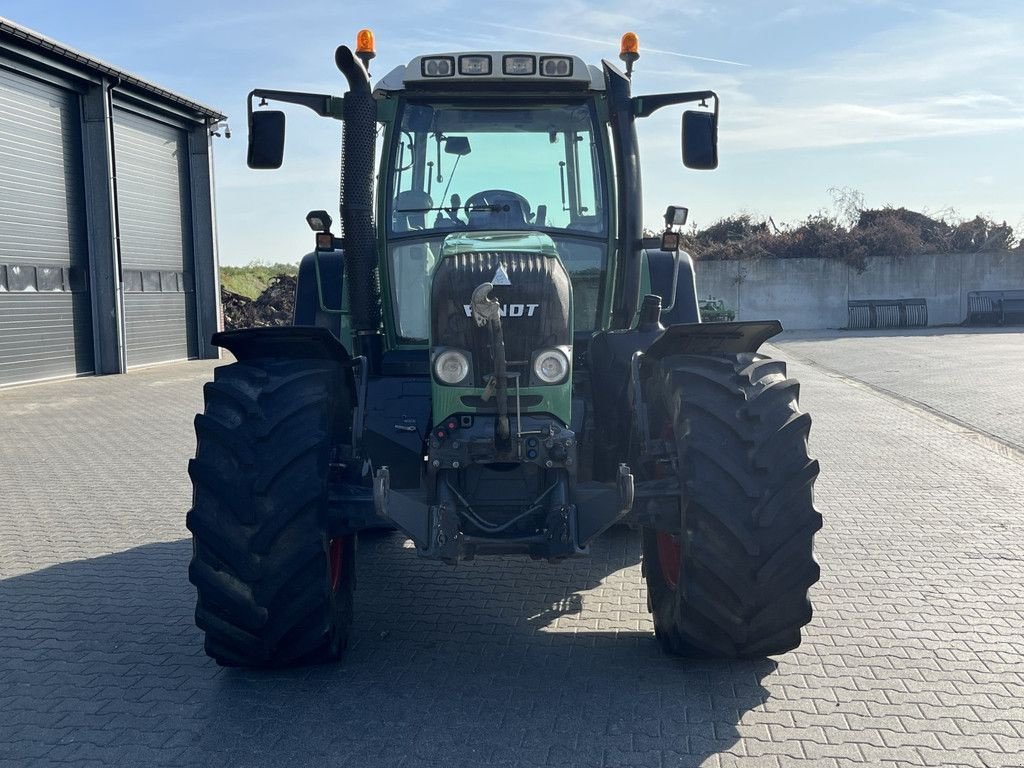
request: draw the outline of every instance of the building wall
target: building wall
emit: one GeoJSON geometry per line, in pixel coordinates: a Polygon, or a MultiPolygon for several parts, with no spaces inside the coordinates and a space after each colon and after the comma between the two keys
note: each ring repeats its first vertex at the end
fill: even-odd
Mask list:
{"type": "Polygon", "coordinates": [[[123,372],[133,365],[190,357],[216,357],[219,351],[209,341],[219,322],[216,240],[211,182],[209,121],[215,113],[191,111],[184,99],[137,81],[88,68],[92,65],[60,56],[59,46],[41,49],[27,38],[11,37],[7,22],[0,30],[0,101],[3,105],[8,161],[0,172],[10,201],[0,194],[0,372],[0,387],[57,376],[123,372]],[[63,287],[40,286],[51,260],[63,279],[63,287]],[[37,110],[31,98],[36,90],[48,96],[37,110]],[[165,220],[175,225],[178,238],[167,238],[165,220]],[[35,282],[14,278],[31,269],[35,282]],[[155,137],[150,143],[134,141],[135,134],[155,137]],[[68,202],[63,208],[43,193],[49,193],[68,202]],[[169,180],[157,189],[162,169],[169,180]]]}
{"type": "Polygon", "coordinates": [[[723,300],[728,307],[735,309],[739,320],[779,319],[787,330],[845,328],[849,320],[847,301],[861,299],[926,299],[929,325],[954,325],[966,320],[968,305],[967,296],[970,291],[1024,289],[1024,252],[993,252],[892,257],[870,257],[864,273],[834,260],[814,259],[768,259],[748,261],[696,261],[698,295],[702,298],[712,296],[723,300]]]}

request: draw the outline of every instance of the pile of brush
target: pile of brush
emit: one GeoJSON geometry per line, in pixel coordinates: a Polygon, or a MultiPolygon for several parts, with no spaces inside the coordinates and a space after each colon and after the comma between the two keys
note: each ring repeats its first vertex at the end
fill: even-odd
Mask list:
{"type": "Polygon", "coordinates": [[[270,280],[267,288],[255,300],[221,287],[221,296],[225,330],[245,328],[288,325],[292,322],[295,299],[296,277],[288,275],[278,275],[270,280]]]}

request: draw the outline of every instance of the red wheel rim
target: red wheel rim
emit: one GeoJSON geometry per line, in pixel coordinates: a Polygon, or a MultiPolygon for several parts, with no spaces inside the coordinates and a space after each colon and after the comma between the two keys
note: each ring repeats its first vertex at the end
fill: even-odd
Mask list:
{"type": "Polygon", "coordinates": [[[340,584],[344,565],[344,547],[345,539],[342,537],[329,540],[329,569],[330,585],[332,592],[336,592],[340,584]]]}
{"type": "Polygon", "coordinates": [[[670,590],[674,591],[678,589],[679,574],[681,562],[681,546],[677,538],[670,534],[661,532],[656,532],[656,539],[659,563],[663,580],[670,590]]]}

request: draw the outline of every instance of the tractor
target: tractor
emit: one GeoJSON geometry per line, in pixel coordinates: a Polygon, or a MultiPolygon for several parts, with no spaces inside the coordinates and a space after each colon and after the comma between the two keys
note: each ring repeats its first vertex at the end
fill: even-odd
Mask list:
{"type": "Polygon", "coordinates": [[[196,417],[197,451],[188,468],[195,492],[186,522],[194,541],[188,576],[198,591],[196,617],[209,656],[225,666],[274,667],[331,661],[342,655],[352,626],[359,534],[387,526],[409,538],[420,556],[452,563],[492,554],[558,561],[587,555],[593,539],[615,524],[629,525],[642,537],[642,566],[656,638],[667,653],[698,658],[759,658],[795,649],[812,614],[807,590],[820,578],[812,541],[822,521],[812,501],[819,464],[808,456],[809,416],[798,409],[798,382],[787,377],[786,365],[757,351],[782,328],[777,321],[701,323],[692,258],[678,247],[687,209],[669,205],[661,238],[644,238],[636,122],[667,106],[690,104],[681,119],[682,164],[697,171],[717,168],[719,97],[711,90],[633,96],[630,77],[639,52],[635,33],[622,37],[623,70],[608,61],[593,67],[574,55],[515,51],[461,52],[417,56],[370,86],[373,32],[362,30],[355,48],[337,47],[334,61],[347,82],[345,96],[257,89],[248,98],[248,165],[261,170],[282,166],[286,115],[268,102],[300,105],[342,125],[340,223],[323,210],[309,212],[316,248],[300,261],[293,326],[218,332],[212,342],[234,355],[204,387],[205,410],[196,417]]]}

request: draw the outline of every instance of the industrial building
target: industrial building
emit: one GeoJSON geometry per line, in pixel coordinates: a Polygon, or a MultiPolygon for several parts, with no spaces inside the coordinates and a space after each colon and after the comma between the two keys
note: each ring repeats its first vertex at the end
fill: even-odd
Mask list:
{"type": "Polygon", "coordinates": [[[174,360],[218,357],[209,340],[219,321],[219,288],[212,173],[212,139],[225,117],[216,111],[0,18],[0,386],[78,375],[122,373],[133,367],[174,360]]]}

